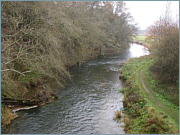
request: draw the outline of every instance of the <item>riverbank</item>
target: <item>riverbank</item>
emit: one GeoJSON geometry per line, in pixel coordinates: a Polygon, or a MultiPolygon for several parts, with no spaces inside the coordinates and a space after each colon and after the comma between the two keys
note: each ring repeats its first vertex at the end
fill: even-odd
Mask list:
{"type": "Polygon", "coordinates": [[[123,103],[125,110],[125,116],[124,120],[125,124],[125,129],[124,129],[127,134],[158,134],[158,133],[162,134],[166,133],[171,134],[179,134],[179,98],[179,93],[171,92],[178,88],[178,86],[171,84],[162,84],[155,76],[155,74],[149,71],[149,67],[153,64],[154,60],[153,60],[151,55],[143,56],[144,57],[130,59],[123,67],[121,70],[122,75],[119,77],[126,82],[126,87],[120,90],[120,91],[124,93],[124,99],[123,103]],[[173,93],[173,95],[171,94],[169,93],[173,93]]]}
{"type": "MultiPolygon", "coordinates": [[[[21,99],[15,99],[11,97],[5,98],[6,99],[1,99],[1,127],[7,125],[11,123],[11,121],[17,117],[19,117],[16,114],[17,111],[30,109],[35,108],[39,106],[46,105],[44,104],[49,103],[57,99],[59,97],[56,94],[56,93],[49,89],[44,90],[37,87],[32,90],[33,89],[29,89],[30,90],[25,94],[25,97],[21,97],[21,99]]],[[[25,89],[25,90],[29,90],[27,89],[25,89]]],[[[24,90],[23,88],[22,90],[24,90]]]]}
{"type": "Polygon", "coordinates": [[[145,46],[147,49],[148,47],[149,52],[151,52],[151,44],[146,41],[147,35],[138,35],[134,37],[132,42],[135,43],[145,46]]]}
{"type": "Polygon", "coordinates": [[[139,45],[132,44],[134,45],[130,45],[131,48],[122,53],[107,57],[102,59],[100,58],[94,59],[82,64],[81,66],[75,66],[69,69],[69,71],[72,76],[71,80],[67,82],[64,88],[56,87],[58,98],[56,101],[46,105],[29,110],[21,111],[17,113],[19,117],[12,121],[10,125],[4,127],[2,131],[6,134],[10,133],[17,134],[24,134],[28,133],[35,134],[41,133],[50,134],[58,133],[59,134],[91,134],[89,133],[98,134],[106,134],[110,133],[117,134],[119,133],[124,134],[124,122],[118,123],[113,120],[114,112],[118,110],[121,107],[123,107],[123,95],[120,93],[118,93],[118,88],[122,86],[122,81],[119,80],[120,71],[118,69],[123,66],[124,62],[131,57],[135,57],[134,56],[137,48],[142,51],[135,54],[141,54],[147,53],[143,46],[139,49],[139,45]],[[137,47],[135,50],[135,45],[137,47]]]}
{"type": "MultiPolygon", "coordinates": [[[[4,120],[1,122],[1,126],[4,126],[10,123],[13,119],[17,117],[16,112],[17,111],[29,109],[40,106],[44,105],[53,101],[58,98],[57,94],[55,90],[55,86],[54,85],[57,85],[56,80],[53,79],[43,75],[41,75],[38,73],[32,72],[27,74],[18,81],[14,81],[13,83],[16,87],[11,89],[14,93],[7,94],[3,92],[2,91],[1,102],[2,105],[1,110],[2,113],[0,118],[4,120]],[[48,80],[54,81],[53,85],[54,86],[48,84],[48,80]],[[4,111],[5,112],[7,113],[5,115],[4,111]],[[17,90],[14,89],[19,89],[17,90]]],[[[102,55],[99,49],[95,51],[93,56],[89,56],[85,59],[81,61],[73,61],[66,64],[67,69],[75,66],[79,66],[83,63],[85,63],[90,60],[98,58],[101,58],[113,55],[123,51],[124,50],[119,51],[114,49],[107,50],[109,49],[104,49],[104,53],[102,55]]],[[[63,87],[64,86],[60,85],[61,86],[63,87]]]]}

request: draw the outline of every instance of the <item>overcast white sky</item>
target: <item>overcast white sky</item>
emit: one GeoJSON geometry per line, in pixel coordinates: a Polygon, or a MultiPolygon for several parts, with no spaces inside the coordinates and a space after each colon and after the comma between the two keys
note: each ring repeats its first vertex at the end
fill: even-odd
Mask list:
{"type": "MultiPolygon", "coordinates": [[[[160,16],[165,13],[166,5],[167,1],[123,1],[126,3],[126,7],[130,9],[127,11],[131,12],[131,14],[135,20],[134,21],[138,23],[138,25],[142,30],[146,28],[154,23],[154,21],[157,21],[160,16]]],[[[178,13],[178,19],[179,17],[179,1],[171,1],[171,8],[172,16],[175,18],[177,15],[178,13]]]]}

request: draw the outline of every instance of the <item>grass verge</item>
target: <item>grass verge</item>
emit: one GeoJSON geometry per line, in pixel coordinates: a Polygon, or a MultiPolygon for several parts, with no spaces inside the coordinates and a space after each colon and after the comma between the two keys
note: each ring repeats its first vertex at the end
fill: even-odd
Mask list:
{"type": "Polygon", "coordinates": [[[149,71],[149,67],[153,64],[154,60],[153,60],[151,55],[145,56],[138,58],[130,59],[124,66],[121,71],[122,73],[121,78],[126,81],[126,88],[123,88],[124,95],[124,99],[123,103],[125,110],[125,116],[124,120],[125,124],[125,132],[128,134],[179,134],[179,104],[176,103],[180,99],[173,95],[180,95],[178,93],[171,95],[167,92],[172,88],[172,85],[167,88],[165,86],[168,84],[163,84],[157,80],[154,74],[149,71]],[[175,103],[171,101],[176,100],[175,103]]]}

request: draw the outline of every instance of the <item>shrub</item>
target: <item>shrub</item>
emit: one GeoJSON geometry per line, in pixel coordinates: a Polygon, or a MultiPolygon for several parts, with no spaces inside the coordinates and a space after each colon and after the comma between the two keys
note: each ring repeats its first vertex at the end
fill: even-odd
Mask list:
{"type": "Polygon", "coordinates": [[[115,110],[115,115],[114,119],[120,119],[122,116],[122,111],[117,110],[116,112],[115,110]]]}
{"type": "Polygon", "coordinates": [[[11,113],[11,110],[6,107],[2,107],[1,105],[1,126],[3,126],[9,124],[11,121],[12,120],[18,116],[14,113],[11,113]]]}

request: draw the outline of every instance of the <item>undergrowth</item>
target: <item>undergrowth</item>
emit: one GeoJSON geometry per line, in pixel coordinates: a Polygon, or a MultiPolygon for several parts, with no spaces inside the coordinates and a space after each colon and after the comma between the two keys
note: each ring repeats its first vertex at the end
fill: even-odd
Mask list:
{"type": "Polygon", "coordinates": [[[122,111],[117,110],[116,112],[115,110],[114,118],[113,119],[119,122],[121,121],[122,115],[122,111]]]}
{"type": "Polygon", "coordinates": [[[12,120],[18,116],[14,113],[11,113],[11,110],[6,107],[2,104],[1,105],[1,126],[8,125],[11,121],[12,120]]]}
{"type": "Polygon", "coordinates": [[[160,83],[151,73],[148,69],[152,64],[154,62],[150,54],[149,56],[145,56],[138,58],[130,59],[124,66],[121,70],[122,75],[119,77],[126,81],[126,87],[122,88],[120,92],[124,93],[124,98],[123,105],[125,109],[125,116],[124,120],[125,124],[125,129],[124,129],[127,134],[179,134],[179,127],[178,123],[176,119],[179,118],[179,107],[177,103],[172,101],[174,97],[170,95],[163,89],[165,84],[160,83]],[[146,87],[149,91],[149,94],[144,88],[142,83],[145,83],[146,87]]]}

